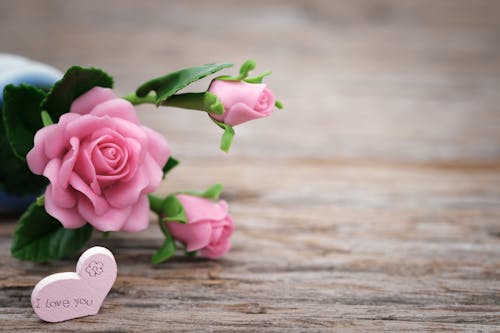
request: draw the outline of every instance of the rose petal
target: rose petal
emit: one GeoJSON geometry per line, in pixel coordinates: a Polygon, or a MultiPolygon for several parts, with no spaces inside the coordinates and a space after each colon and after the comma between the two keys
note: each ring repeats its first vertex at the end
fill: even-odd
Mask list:
{"type": "Polygon", "coordinates": [[[266,117],[270,115],[270,113],[265,113],[256,111],[247,105],[243,103],[237,103],[233,105],[224,114],[224,123],[234,126],[238,125],[245,122],[252,120],[266,117]]]}
{"type": "Polygon", "coordinates": [[[130,215],[121,229],[122,231],[133,232],[141,231],[147,228],[149,224],[150,218],[149,202],[147,196],[143,195],[137,202],[133,207],[130,215]]]}
{"type": "Polygon", "coordinates": [[[129,121],[124,120],[120,118],[113,118],[113,129],[122,135],[127,138],[133,138],[139,142],[142,146],[147,147],[147,142],[148,138],[147,135],[141,126],[139,126],[129,121]]]}
{"type": "Polygon", "coordinates": [[[26,157],[27,162],[30,169],[33,173],[40,175],[42,174],[49,160],[46,155],[45,150],[45,142],[47,141],[47,137],[51,135],[53,131],[57,131],[56,125],[51,125],[43,128],[36,132],[34,139],[34,146],[28,153],[26,157]]]}
{"type": "Polygon", "coordinates": [[[84,183],[89,185],[90,189],[97,195],[101,195],[101,189],[97,180],[97,177],[94,165],[91,160],[91,155],[90,157],[93,142],[84,141],[80,148],[77,160],[74,167],[74,172],[81,178],[84,183]]]}
{"type": "Polygon", "coordinates": [[[66,188],[68,185],[70,177],[73,171],[74,166],[78,157],[79,149],[79,142],[78,138],[74,137],[70,139],[70,144],[71,148],[66,154],[63,159],[59,172],[60,178],[60,186],[66,188]]]}
{"type": "Polygon", "coordinates": [[[111,100],[106,101],[95,106],[89,113],[95,116],[100,117],[108,116],[115,118],[120,118],[131,122],[139,125],[139,120],[136,113],[135,109],[131,103],[123,99],[116,98],[111,100]]]}
{"type": "Polygon", "coordinates": [[[232,244],[231,243],[230,239],[225,239],[214,245],[210,245],[206,247],[205,247],[200,251],[201,255],[208,258],[213,259],[219,258],[226,254],[230,249],[232,244]]]}
{"type": "Polygon", "coordinates": [[[145,170],[141,168],[138,170],[133,178],[127,182],[120,182],[109,188],[104,191],[104,195],[107,201],[112,206],[118,208],[124,208],[128,206],[132,205],[138,201],[140,196],[143,194],[143,190],[147,187],[149,183],[149,179],[147,174],[145,170]]]}
{"type": "Polygon", "coordinates": [[[275,99],[274,95],[270,89],[266,88],[265,88],[259,97],[257,103],[254,107],[255,110],[261,113],[263,113],[267,115],[271,114],[273,109],[274,109],[275,103],[275,99]]]}
{"type": "Polygon", "coordinates": [[[168,222],[166,225],[173,237],[186,244],[187,250],[190,251],[195,251],[200,249],[208,245],[210,241],[211,233],[212,228],[209,221],[202,221],[200,222],[185,224],[177,222],[168,222]]]}
{"type": "MultiPolygon", "coordinates": [[[[70,184],[74,189],[82,194],[92,204],[94,213],[97,215],[102,215],[106,213],[110,208],[110,207],[106,200],[101,196],[95,193],[76,173],[73,173],[70,178],[70,184]]],[[[80,195],[78,200],[80,202],[80,195]]]]}
{"type": "Polygon", "coordinates": [[[115,127],[113,119],[108,117],[99,117],[89,114],[85,114],[87,115],[80,116],[67,124],[65,128],[63,140],[67,142],[71,137],[77,137],[82,140],[91,135],[98,130],[104,128],[111,130],[115,127]]]}
{"type": "Polygon", "coordinates": [[[142,167],[149,180],[148,186],[144,188],[144,192],[147,193],[154,191],[159,186],[163,179],[163,172],[161,168],[151,156],[150,154],[146,154],[142,167]]]}
{"type": "Polygon", "coordinates": [[[44,149],[46,156],[50,159],[54,158],[58,158],[65,153],[69,146],[69,141],[71,138],[71,136],[65,137],[65,131],[67,124],[81,117],[80,115],[67,113],[61,116],[56,126],[54,131],[52,131],[46,136],[44,144],[44,149]]]}
{"type": "Polygon", "coordinates": [[[97,105],[106,101],[117,98],[111,89],[107,88],[99,87],[95,87],[90,90],[73,101],[70,110],[71,113],[83,114],[87,114],[97,105]]]}
{"type": "Polygon", "coordinates": [[[183,206],[186,213],[187,218],[190,223],[200,221],[206,220],[210,220],[215,221],[224,219],[228,214],[227,203],[223,200],[216,203],[210,200],[190,195],[181,194],[176,196],[183,206]]]}
{"type": "Polygon", "coordinates": [[[132,206],[127,207],[118,209],[109,207],[102,215],[97,215],[94,210],[92,203],[86,198],[82,196],[78,201],[78,211],[82,217],[86,220],[93,226],[97,229],[101,231],[117,231],[121,229],[125,223],[129,216],[132,210],[132,206]]]}
{"type": "MultiPolygon", "coordinates": [[[[61,186],[61,179],[60,175],[61,163],[60,159],[51,159],[45,169],[43,175],[50,180],[51,185],[50,188],[50,193],[54,204],[62,208],[73,208],[76,204],[76,194],[73,189],[66,186],[61,186]]],[[[49,188],[45,191],[48,192],[49,188]]]]}
{"type": "Polygon", "coordinates": [[[45,209],[47,213],[58,220],[63,224],[64,228],[78,228],[83,226],[86,222],[84,218],[73,208],[65,208],[60,206],[55,203],[53,194],[53,190],[52,185],[48,185],[47,189],[46,189],[44,202],[45,204],[45,209]]]}
{"type": "Polygon", "coordinates": [[[235,81],[213,80],[210,86],[209,91],[217,96],[224,106],[226,110],[230,108],[237,103],[242,103],[253,109],[253,108],[257,103],[259,97],[265,88],[267,84],[252,84],[242,81],[235,81]]]}
{"type": "Polygon", "coordinates": [[[142,127],[146,134],[148,138],[147,149],[148,151],[158,164],[162,168],[166,163],[170,154],[170,150],[167,142],[163,135],[147,127],[142,127]]]}

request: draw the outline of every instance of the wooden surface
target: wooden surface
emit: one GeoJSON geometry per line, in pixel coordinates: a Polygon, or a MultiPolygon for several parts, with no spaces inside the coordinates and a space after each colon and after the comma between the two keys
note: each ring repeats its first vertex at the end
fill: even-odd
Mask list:
{"type": "Polygon", "coordinates": [[[280,331],[284,332],[321,331],[447,331],[500,332],[500,2],[453,0],[357,1],[175,1],[99,1],[0,1],[0,41],[4,52],[20,53],[64,69],[72,64],[100,66],[116,76],[118,92],[125,94],[146,79],[178,68],[213,61],[240,62],[251,56],[256,59],[261,70],[272,68],[275,74],[268,81],[287,108],[268,119],[239,126],[232,153],[227,156],[216,149],[221,132],[201,114],[178,110],[160,112],[148,107],[139,108],[142,121],[165,134],[181,163],[158,192],[204,187],[223,181],[236,225],[233,250],[222,260],[214,261],[177,256],[163,265],[149,265],[150,254],[162,243],[156,223],[140,234],[115,233],[107,240],[96,234],[91,244],[108,246],[116,255],[119,269],[118,278],[99,315],[53,325],[41,323],[30,308],[30,293],[37,280],[53,272],[73,270],[75,258],[43,265],[11,259],[9,252],[14,218],[0,222],[0,331],[73,331],[90,332],[147,331],[280,331]]]}

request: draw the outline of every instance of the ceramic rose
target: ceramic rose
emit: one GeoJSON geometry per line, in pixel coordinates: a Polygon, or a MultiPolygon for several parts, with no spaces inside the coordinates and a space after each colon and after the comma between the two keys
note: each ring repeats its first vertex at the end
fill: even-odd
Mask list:
{"type": "Polygon", "coordinates": [[[162,169],[169,156],[169,148],[166,141],[162,135],[140,124],[134,108],[130,102],[116,97],[111,89],[95,87],[74,101],[69,112],[62,115],[58,123],[41,128],[36,134],[34,148],[27,154],[27,163],[34,174],[42,174],[51,181],[45,192],[45,208],[48,214],[59,220],[65,228],[79,228],[87,222],[100,231],[137,231],[145,229],[149,223],[149,205],[147,194],[155,190],[162,180],[162,169]]]}
{"type": "Polygon", "coordinates": [[[228,214],[228,208],[227,203],[223,200],[216,202],[203,198],[195,196],[181,194],[176,196],[179,200],[184,208],[187,219],[187,224],[176,222],[167,222],[167,227],[172,236],[186,245],[187,251],[200,251],[201,255],[210,258],[217,258],[223,256],[231,247],[230,236],[233,234],[234,226],[232,219],[228,214]]]}
{"type": "Polygon", "coordinates": [[[208,91],[216,95],[224,106],[224,112],[222,115],[212,114],[210,115],[217,120],[233,126],[252,120],[269,116],[273,111],[275,103],[275,98],[271,90],[268,89],[266,84],[260,83],[256,84],[239,81],[213,80],[208,91]]]}

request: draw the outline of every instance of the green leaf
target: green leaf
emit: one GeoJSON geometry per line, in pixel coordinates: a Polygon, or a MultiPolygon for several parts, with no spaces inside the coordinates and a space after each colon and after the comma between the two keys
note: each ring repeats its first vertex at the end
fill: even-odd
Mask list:
{"type": "Polygon", "coordinates": [[[164,242],[160,248],[153,254],[152,259],[152,263],[154,264],[158,264],[168,259],[175,253],[176,249],[176,245],[174,240],[168,231],[165,236],[165,238],[164,242]]]}
{"type": "Polygon", "coordinates": [[[98,86],[112,89],[113,81],[112,77],[100,69],[96,68],[85,68],[77,66],[73,66],[66,72],[62,79],[55,83],[45,99],[42,103],[42,109],[47,111],[50,115],[53,121],[57,122],[60,116],[65,113],[69,112],[71,104],[73,101],[94,87],[98,86]]]}
{"type": "Polygon", "coordinates": [[[0,125],[0,160],[2,161],[0,164],[0,187],[9,194],[21,196],[28,195],[28,194],[39,195],[48,184],[48,180],[42,176],[33,174],[29,168],[26,162],[19,159],[13,153],[4,131],[4,127],[0,125]]]}
{"type": "Polygon", "coordinates": [[[53,124],[53,122],[51,118],[49,113],[47,111],[43,110],[41,113],[41,116],[42,122],[44,126],[48,126],[53,124]]]}
{"type": "Polygon", "coordinates": [[[276,108],[280,109],[284,109],[282,108],[284,107],[282,102],[278,100],[276,100],[275,103],[276,108]]]}
{"type": "Polygon", "coordinates": [[[180,162],[176,159],[174,157],[170,156],[168,160],[162,170],[163,170],[164,177],[171,170],[177,166],[180,162]]]}
{"type": "Polygon", "coordinates": [[[205,198],[214,200],[218,200],[222,191],[223,187],[223,185],[218,183],[219,184],[215,184],[210,187],[204,192],[200,195],[205,198]]]}
{"type": "Polygon", "coordinates": [[[220,145],[220,149],[225,152],[229,152],[229,150],[232,144],[232,140],[233,140],[235,134],[234,130],[232,126],[219,121],[212,117],[210,117],[211,120],[224,130],[224,132],[222,136],[220,145]]]}
{"type": "Polygon", "coordinates": [[[44,91],[33,86],[23,84],[19,86],[7,85],[4,89],[3,119],[6,136],[15,155],[22,160],[26,160],[26,154],[33,148],[34,142],[34,135],[43,125],[42,119],[40,113],[41,111],[40,104],[46,95],[44,91]]]}
{"type": "Polygon", "coordinates": [[[179,193],[195,196],[201,197],[212,200],[218,200],[222,191],[224,185],[217,183],[208,188],[207,190],[203,192],[191,191],[183,191],[179,193]]]}
{"type": "Polygon", "coordinates": [[[160,104],[164,106],[169,106],[188,109],[208,112],[209,113],[220,114],[224,114],[224,109],[223,105],[219,99],[216,95],[209,92],[203,92],[199,93],[189,93],[179,94],[173,95],[160,104]]]}
{"type": "MultiPolygon", "coordinates": [[[[0,116],[0,162],[0,188],[10,194],[22,196],[30,194],[39,195],[48,183],[48,181],[45,177],[33,174],[29,169],[24,157],[21,159],[15,155],[5,132],[4,115],[0,116]]],[[[24,88],[8,86],[4,89],[11,92],[6,94],[3,107],[6,107],[14,113],[11,117],[15,118],[15,111],[18,107],[12,108],[18,101],[21,105],[28,104],[34,101],[28,97],[32,94],[38,96],[39,90],[28,88],[24,88]],[[28,92],[24,96],[22,91],[28,92]]],[[[29,127],[30,123],[28,120],[22,119],[21,122],[27,122],[29,127]]],[[[31,134],[31,145],[33,145],[33,137],[31,134]]],[[[22,113],[27,110],[21,110],[22,113]]],[[[16,135],[16,132],[10,134],[16,135]]],[[[38,117],[40,116],[38,110],[38,117]]],[[[34,126],[36,128],[39,124],[34,126]]]]}
{"type": "Polygon", "coordinates": [[[23,215],[20,220],[14,233],[11,254],[15,257],[22,260],[30,260],[36,262],[45,262],[56,259],[60,259],[70,255],[80,250],[91,237],[93,229],[91,225],[87,224],[80,228],[76,229],[65,229],[59,221],[47,214],[44,207],[41,207],[33,203],[23,215]]]}
{"type": "Polygon", "coordinates": [[[245,82],[254,84],[258,83],[262,83],[264,77],[271,75],[272,73],[271,71],[267,71],[255,77],[249,78],[244,79],[245,82]]]}
{"type": "Polygon", "coordinates": [[[156,91],[156,104],[159,105],[164,101],[177,92],[192,83],[218,71],[233,66],[232,64],[207,64],[201,66],[182,69],[158,78],[153,79],[142,84],[136,91],[136,95],[139,97],[145,97],[152,91],[156,91]]]}
{"type": "Polygon", "coordinates": [[[185,255],[189,257],[196,257],[198,255],[198,251],[187,251],[187,249],[185,249],[185,255]]]}
{"type": "Polygon", "coordinates": [[[229,152],[235,133],[234,130],[231,125],[225,124],[225,129],[221,139],[220,148],[221,150],[225,152],[229,152]]]}
{"type": "Polygon", "coordinates": [[[162,209],[162,220],[159,222],[174,222],[187,223],[187,217],[183,206],[175,194],[171,194],[165,198],[163,202],[162,209]]]}

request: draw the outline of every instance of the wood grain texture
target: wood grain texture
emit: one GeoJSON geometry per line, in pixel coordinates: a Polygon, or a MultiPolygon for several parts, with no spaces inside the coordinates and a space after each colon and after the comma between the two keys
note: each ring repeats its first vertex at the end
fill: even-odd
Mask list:
{"type": "Polygon", "coordinates": [[[39,279],[53,272],[73,270],[77,257],[42,265],[11,259],[9,250],[15,219],[5,217],[0,226],[0,331],[102,332],[143,331],[280,331],[284,332],[371,331],[500,332],[500,2],[490,0],[255,1],[249,2],[209,1],[98,1],[0,1],[0,41],[4,52],[20,53],[64,69],[72,64],[100,66],[115,76],[119,93],[127,93],[148,78],[177,68],[214,61],[240,62],[250,56],[258,60],[258,69],[275,71],[269,81],[286,108],[270,118],[238,127],[233,150],[228,156],[216,150],[221,132],[201,114],[177,110],[161,112],[144,106],[139,109],[141,121],[167,135],[175,156],[183,161],[158,191],[162,194],[185,188],[203,188],[218,181],[226,184],[224,196],[229,202],[236,225],[233,250],[221,261],[184,258],[181,253],[167,263],[156,266],[149,264],[150,255],[161,243],[161,235],[154,221],[148,230],[137,234],[114,233],[106,240],[96,233],[90,245],[104,245],[114,252],[118,265],[118,278],[99,315],[52,325],[39,322],[29,304],[30,291],[39,279]]]}

